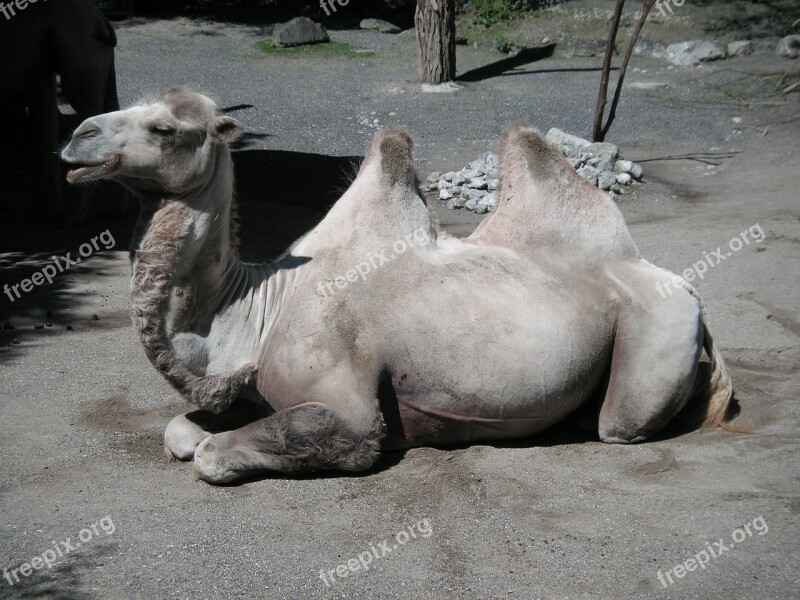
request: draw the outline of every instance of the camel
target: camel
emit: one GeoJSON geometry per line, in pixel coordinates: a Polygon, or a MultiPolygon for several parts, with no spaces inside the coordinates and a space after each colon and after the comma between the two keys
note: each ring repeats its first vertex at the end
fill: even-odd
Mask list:
{"type": "Polygon", "coordinates": [[[377,132],[354,181],[321,222],[269,265],[244,264],[238,259],[230,143],[243,131],[236,119],[218,113],[212,99],[179,87],[148,103],[86,120],[61,155],[72,167],[67,178],[74,183],[111,179],[140,197],[143,210],[132,264],[131,313],[147,357],[181,395],[200,409],[174,418],[165,429],[165,446],[170,456],[191,461],[197,478],[219,485],[262,472],[298,473],[325,470],[361,471],[374,466],[382,451],[529,437],[583,409],[600,440],[614,444],[646,441],[680,415],[693,414],[707,427],[722,424],[733,392],[725,364],[706,327],[701,302],[688,283],[664,299],[655,286],[677,278],[641,258],[618,208],[608,196],[584,181],[536,130],[522,123],[506,129],[499,144],[500,182],[497,207],[468,239],[451,238],[439,228],[419,192],[409,133],[395,127],[377,132]]]}
{"type": "MultiPolygon", "coordinates": [[[[31,150],[30,155],[32,194],[32,205],[35,210],[58,212],[63,209],[60,168],[58,152],[61,145],[56,74],[60,75],[62,91],[81,121],[92,116],[118,109],[114,56],[116,41],[114,29],[96,6],[89,0],[60,0],[25,5],[9,18],[0,18],[0,37],[11,51],[7,53],[2,63],[0,82],[0,104],[5,110],[26,109],[31,129],[31,150]]],[[[91,198],[88,188],[82,195],[75,219],[79,220],[86,214],[91,198]]]]}

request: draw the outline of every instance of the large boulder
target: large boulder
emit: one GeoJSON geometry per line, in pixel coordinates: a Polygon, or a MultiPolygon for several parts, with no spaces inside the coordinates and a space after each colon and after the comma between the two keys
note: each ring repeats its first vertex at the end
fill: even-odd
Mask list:
{"type": "Polygon", "coordinates": [[[776,48],[776,54],[790,58],[797,58],[800,54],[800,35],[789,35],[780,40],[776,48]]]}
{"type": "Polygon", "coordinates": [[[319,24],[306,17],[296,17],[285,23],[278,25],[273,32],[272,39],[276,46],[283,47],[295,46],[325,42],[330,40],[327,31],[319,24]]]}
{"type": "Polygon", "coordinates": [[[360,28],[364,30],[372,30],[384,33],[396,34],[402,32],[401,28],[387,21],[373,18],[368,18],[361,21],[360,28]]]}
{"type": "Polygon", "coordinates": [[[706,62],[725,58],[726,54],[724,50],[714,42],[698,40],[673,44],[667,47],[665,54],[666,59],[673,64],[682,66],[691,65],[696,65],[702,62],[706,62]]]}

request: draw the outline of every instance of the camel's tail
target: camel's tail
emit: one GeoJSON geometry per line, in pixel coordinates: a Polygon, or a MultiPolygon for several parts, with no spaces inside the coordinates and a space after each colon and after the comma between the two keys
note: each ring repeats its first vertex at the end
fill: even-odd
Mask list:
{"type": "Polygon", "coordinates": [[[707,398],[707,406],[705,418],[702,423],[701,428],[713,428],[719,426],[725,429],[739,431],[739,429],[727,424],[725,420],[729,405],[733,396],[733,390],[732,383],[722,356],[714,345],[712,338],[704,319],[703,326],[704,348],[711,362],[709,378],[705,387],[705,394],[707,398]]]}

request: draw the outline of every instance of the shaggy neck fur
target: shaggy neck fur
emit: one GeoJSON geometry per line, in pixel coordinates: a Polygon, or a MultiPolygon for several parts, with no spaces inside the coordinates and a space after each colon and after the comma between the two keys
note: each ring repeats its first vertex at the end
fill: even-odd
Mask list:
{"type": "Polygon", "coordinates": [[[215,321],[258,320],[262,332],[268,329],[268,315],[264,312],[251,315],[253,306],[269,309],[278,283],[271,268],[244,265],[239,261],[233,211],[233,178],[231,158],[226,146],[217,147],[213,171],[197,188],[179,195],[166,195],[144,198],[139,230],[144,232],[134,255],[131,300],[133,321],[150,361],[182,395],[196,404],[200,400],[213,411],[224,410],[254,382],[255,368],[246,357],[231,357],[239,366],[235,369],[220,369],[213,375],[214,349],[225,345],[225,340],[209,339],[221,328],[215,326],[215,321]],[[240,315],[241,307],[247,307],[247,314],[240,315]]]}

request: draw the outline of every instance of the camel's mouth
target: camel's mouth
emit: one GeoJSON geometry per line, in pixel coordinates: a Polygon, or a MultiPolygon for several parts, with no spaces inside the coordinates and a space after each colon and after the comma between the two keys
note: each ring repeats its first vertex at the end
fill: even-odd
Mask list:
{"type": "Polygon", "coordinates": [[[113,153],[108,159],[103,162],[97,163],[68,162],[75,167],[67,172],[67,180],[71,183],[85,182],[104,178],[111,174],[119,164],[120,160],[119,154],[113,153]]]}

